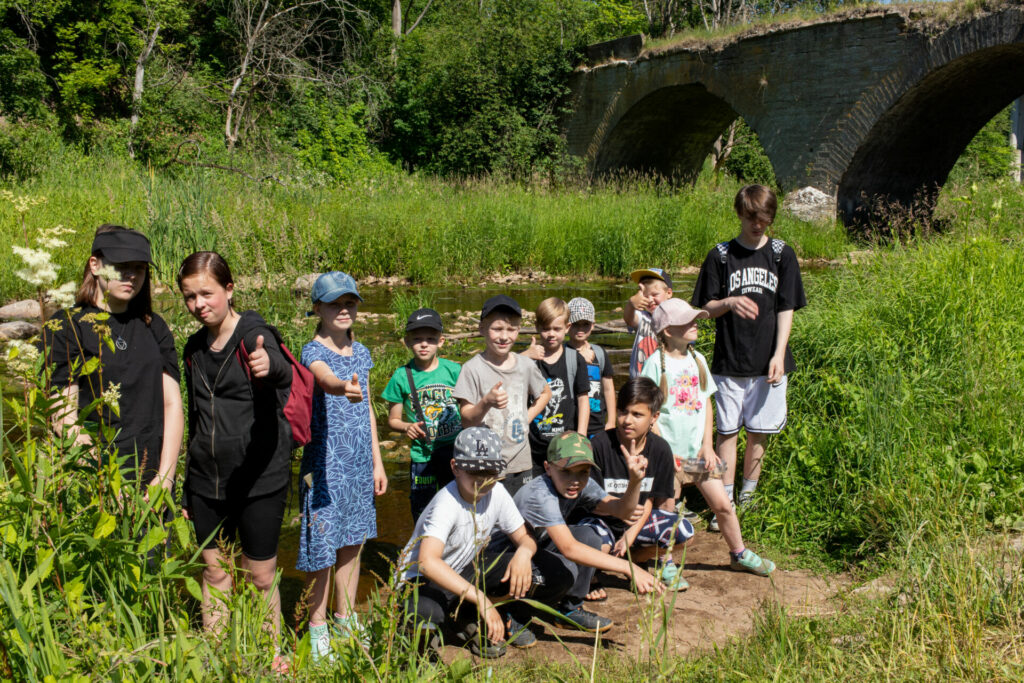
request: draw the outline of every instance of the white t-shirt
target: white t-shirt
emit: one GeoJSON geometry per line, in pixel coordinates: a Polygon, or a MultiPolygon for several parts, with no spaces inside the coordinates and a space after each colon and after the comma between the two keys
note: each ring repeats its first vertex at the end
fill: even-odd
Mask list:
{"type": "MultiPolygon", "coordinates": [[[[701,390],[699,382],[699,369],[694,357],[687,353],[682,359],[666,355],[665,372],[667,376],[668,392],[658,418],[658,424],[662,437],[669,443],[675,456],[685,459],[697,458],[704,436],[709,397],[718,389],[701,352],[695,352],[696,356],[704,366],[707,381],[705,390],[701,390]]],[[[648,377],[660,386],[661,376],[661,352],[660,348],[646,360],[641,376],[648,377]]]]}
{"type": "Polygon", "coordinates": [[[398,568],[405,568],[401,579],[408,580],[421,576],[418,563],[420,539],[425,536],[439,539],[445,544],[441,559],[457,573],[461,573],[473,560],[479,550],[487,545],[493,530],[497,528],[510,535],[524,525],[524,520],[509,494],[501,483],[497,483],[491,491],[476,502],[475,507],[460,496],[456,482],[452,481],[436,494],[418,519],[411,538],[402,553],[398,568]]]}

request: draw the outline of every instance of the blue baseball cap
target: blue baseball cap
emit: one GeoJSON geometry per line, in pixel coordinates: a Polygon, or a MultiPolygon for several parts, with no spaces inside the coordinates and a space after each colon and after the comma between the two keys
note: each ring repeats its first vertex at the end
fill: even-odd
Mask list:
{"type": "Polygon", "coordinates": [[[314,304],[320,302],[331,302],[346,294],[352,294],[362,301],[356,281],[349,274],[339,271],[330,271],[319,276],[314,283],[311,293],[311,300],[314,304]]]}

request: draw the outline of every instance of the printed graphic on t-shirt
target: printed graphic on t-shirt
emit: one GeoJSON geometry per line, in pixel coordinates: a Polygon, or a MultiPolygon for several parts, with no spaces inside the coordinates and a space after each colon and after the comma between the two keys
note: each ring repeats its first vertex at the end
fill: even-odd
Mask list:
{"type": "Polygon", "coordinates": [[[701,411],[703,407],[703,402],[700,395],[699,377],[696,375],[682,374],[668,388],[671,401],[670,409],[692,415],[701,411]]]}
{"type": "MultiPolygon", "coordinates": [[[[484,424],[503,437],[506,442],[517,444],[524,441],[526,437],[526,431],[524,427],[525,413],[525,406],[518,401],[510,400],[505,410],[490,409],[484,419],[484,424]]],[[[515,377],[503,380],[503,385],[510,397],[527,395],[521,376],[517,375],[515,377]]]]}
{"type": "Polygon", "coordinates": [[[730,296],[738,295],[764,294],[766,290],[774,296],[778,285],[778,276],[762,267],[746,267],[730,273],[729,278],[728,291],[730,296]]]}
{"type": "MultiPolygon", "coordinates": [[[[603,487],[607,493],[614,495],[619,496],[626,492],[629,482],[629,478],[604,478],[603,487]]],[[[654,476],[644,477],[641,483],[640,493],[650,493],[654,480],[654,476]]]]}
{"type": "Polygon", "coordinates": [[[452,387],[438,383],[432,383],[421,387],[417,387],[419,402],[426,420],[426,432],[429,440],[444,440],[461,430],[461,421],[457,407],[457,403],[452,395],[452,387]]]}
{"type": "Polygon", "coordinates": [[[564,414],[562,404],[567,395],[565,383],[561,377],[554,377],[547,380],[552,393],[551,397],[541,414],[536,417],[534,421],[540,434],[546,436],[560,434],[565,431],[564,420],[564,414]]]}
{"type": "Polygon", "coordinates": [[[587,364],[587,373],[590,384],[589,393],[588,391],[590,409],[592,414],[596,413],[601,411],[601,395],[600,366],[587,364]]]}

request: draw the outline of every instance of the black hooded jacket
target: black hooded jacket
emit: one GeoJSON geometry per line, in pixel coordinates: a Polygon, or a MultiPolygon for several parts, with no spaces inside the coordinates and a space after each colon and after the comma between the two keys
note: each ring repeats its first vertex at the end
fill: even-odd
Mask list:
{"type": "Polygon", "coordinates": [[[264,319],[255,311],[244,311],[223,351],[215,352],[208,347],[206,328],[201,329],[189,337],[184,350],[186,386],[188,399],[189,443],[185,492],[213,499],[246,498],[272,493],[288,485],[290,476],[291,429],[279,404],[278,389],[291,386],[292,370],[264,319]],[[269,375],[260,379],[250,378],[240,352],[240,343],[250,353],[255,349],[260,335],[270,361],[269,375]]]}

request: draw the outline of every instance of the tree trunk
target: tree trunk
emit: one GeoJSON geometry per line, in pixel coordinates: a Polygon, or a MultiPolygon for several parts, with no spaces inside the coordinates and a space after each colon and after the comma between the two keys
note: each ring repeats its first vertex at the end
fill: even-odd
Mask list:
{"type": "Polygon", "coordinates": [[[401,37],[403,33],[402,29],[403,21],[401,5],[401,0],[393,0],[391,18],[391,23],[393,35],[397,38],[401,37]]]}
{"type": "Polygon", "coordinates": [[[135,155],[133,144],[134,134],[140,117],[142,100],[144,89],[144,81],[145,67],[157,41],[161,26],[157,23],[147,42],[143,48],[137,60],[132,95],[132,112],[130,120],[130,132],[128,140],[128,149],[130,157],[134,159],[135,155]]]}

